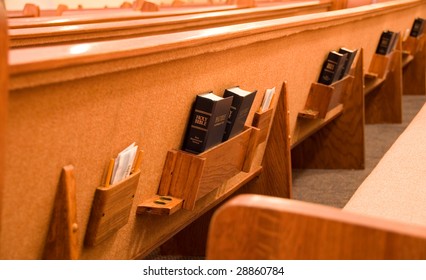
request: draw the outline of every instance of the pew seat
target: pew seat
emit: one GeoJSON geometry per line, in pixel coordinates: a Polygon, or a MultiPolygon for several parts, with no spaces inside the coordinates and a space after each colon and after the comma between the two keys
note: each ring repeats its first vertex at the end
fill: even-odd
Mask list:
{"type": "Polygon", "coordinates": [[[288,199],[255,195],[245,195],[237,197],[227,203],[216,212],[211,223],[207,248],[207,258],[212,259],[426,259],[426,165],[424,161],[426,157],[426,133],[423,127],[426,120],[426,104],[417,115],[388,151],[342,210],[336,208],[288,199]]]}

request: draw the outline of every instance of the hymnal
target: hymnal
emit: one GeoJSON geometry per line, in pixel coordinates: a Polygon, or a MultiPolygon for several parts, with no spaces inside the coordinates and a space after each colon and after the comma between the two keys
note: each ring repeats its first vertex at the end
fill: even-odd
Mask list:
{"type": "Polygon", "coordinates": [[[221,143],[224,133],[232,102],[233,97],[228,97],[226,98],[218,96],[211,92],[208,93],[197,95],[192,110],[183,145],[183,150],[196,154],[200,153],[217,144],[221,143]]]}
{"type": "Polygon", "coordinates": [[[413,37],[417,37],[423,34],[424,28],[424,22],[425,20],[421,18],[416,18],[413,23],[410,33],[410,36],[413,37]]]}
{"type": "Polygon", "coordinates": [[[376,49],[376,54],[385,55],[389,54],[394,48],[399,37],[399,34],[388,30],[382,32],[378,45],[376,49]]]}
{"type": "Polygon", "coordinates": [[[231,138],[239,133],[243,130],[246,119],[249,113],[256,94],[258,90],[251,91],[247,91],[240,88],[237,86],[225,90],[223,97],[228,97],[232,96],[233,98],[229,116],[227,122],[223,139],[225,141],[230,138],[231,138]]]}
{"type": "Polygon", "coordinates": [[[357,52],[357,50],[352,50],[345,48],[341,47],[338,52],[342,54],[347,54],[346,58],[343,64],[343,68],[341,73],[340,78],[341,79],[346,76],[349,72],[357,52]]]}
{"type": "Polygon", "coordinates": [[[328,55],[328,56],[323,65],[322,68],[318,82],[327,85],[329,85],[336,81],[340,79],[340,76],[343,69],[344,62],[346,59],[347,54],[342,54],[335,51],[331,51],[328,55]]]}

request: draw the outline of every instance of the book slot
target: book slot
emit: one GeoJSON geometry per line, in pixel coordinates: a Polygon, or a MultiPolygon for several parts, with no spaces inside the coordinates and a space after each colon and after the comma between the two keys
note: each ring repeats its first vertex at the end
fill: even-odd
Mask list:
{"type": "Polygon", "coordinates": [[[328,112],[339,106],[342,102],[342,93],[346,92],[349,83],[353,80],[353,76],[349,75],[340,80],[329,85],[318,83],[312,83],[304,109],[298,114],[298,118],[313,119],[324,119],[328,112]]]}
{"type": "Polygon", "coordinates": [[[272,119],[273,110],[272,108],[260,113],[256,112],[253,119],[253,126],[245,126],[242,132],[226,141],[199,154],[194,154],[179,150],[171,150],[167,154],[158,191],[156,195],[146,200],[138,206],[137,213],[141,214],[145,213],[159,215],[171,215],[180,209],[193,210],[195,206],[196,201],[203,197],[212,191],[219,188],[225,184],[232,178],[242,172],[248,173],[256,171],[253,161],[256,155],[258,146],[267,140],[268,133],[272,119]]]}
{"type": "Polygon", "coordinates": [[[403,51],[408,53],[413,56],[417,53],[421,51],[423,49],[424,41],[424,35],[421,35],[417,37],[413,37],[409,36],[406,40],[402,42],[402,47],[403,51]]]}
{"type": "Polygon", "coordinates": [[[386,55],[374,54],[371,61],[368,72],[364,73],[364,86],[365,84],[364,94],[367,95],[383,84],[386,80],[390,72],[392,72],[395,68],[396,61],[398,56],[402,57],[401,50],[395,50],[390,53],[386,55]]]}
{"type": "Polygon", "coordinates": [[[105,187],[103,186],[96,189],[89,221],[85,238],[85,245],[90,246],[95,246],[113,235],[128,222],[133,202],[140,176],[140,171],[138,168],[125,179],[115,184],[105,187]]]}
{"type": "Polygon", "coordinates": [[[417,53],[422,51],[423,50],[424,42],[424,38],[425,38],[424,34],[421,34],[416,37],[410,36],[408,36],[402,43],[402,48],[403,52],[406,52],[412,56],[415,56],[417,53]]]}
{"type": "Polygon", "coordinates": [[[256,112],[253,119],[252,126],[252,133],[249,145],[247,151],[246,156],[242,170],[245,172],[249,172],[253,170],[254,166],[253,160],[257,153],[257,150],[260,144],[266,142],[267,138],[272,119],[273,113],[273,109],[271,108],[263,112],[256,112]]]}

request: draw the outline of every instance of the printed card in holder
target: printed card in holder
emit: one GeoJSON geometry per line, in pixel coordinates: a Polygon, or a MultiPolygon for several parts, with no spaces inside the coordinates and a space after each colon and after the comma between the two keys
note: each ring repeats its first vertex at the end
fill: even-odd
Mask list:
{"type": "Polygon", "coordinates": [[[115,160],[113,169],[110,182],[111,185],[115,184],[122,181],[123,180],[129,176],[132,169],[135,158],[138,151],[138,146],[135,144],[137,143],[133,143],[130,145],[118,154],[117,158],[115,160]]]}

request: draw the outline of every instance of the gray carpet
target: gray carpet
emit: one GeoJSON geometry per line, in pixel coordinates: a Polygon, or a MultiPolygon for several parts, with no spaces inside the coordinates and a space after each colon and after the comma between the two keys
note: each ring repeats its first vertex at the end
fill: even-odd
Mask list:
{"type": "Polygon", "coordinates": [[[403,124],[384,124],[366,125],[365,133],[366,153],[365,170],[333,170],[315,169],[293,170],[293,193],[294,199],[332,206],[342,208],[347,202],[358,187],[376,165],[384,154],[403,131],[425,102],[425,96],[403,96],[403,124]]]}

